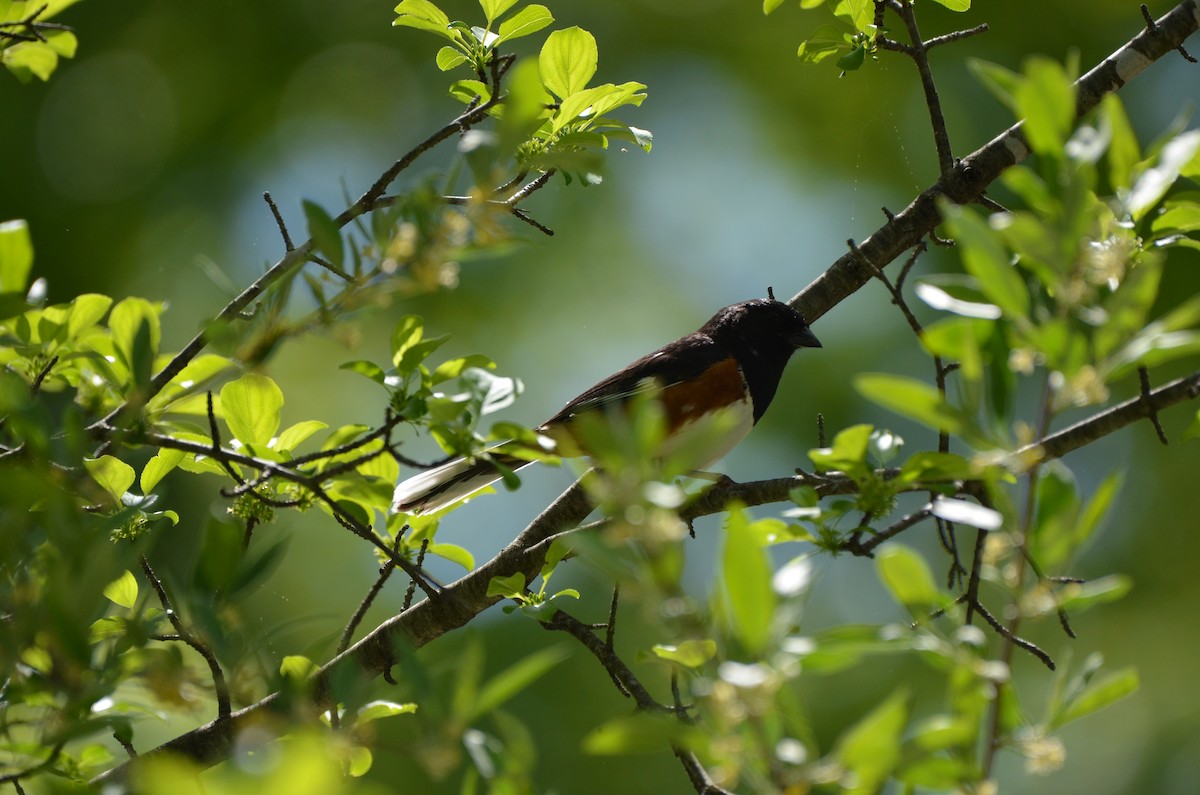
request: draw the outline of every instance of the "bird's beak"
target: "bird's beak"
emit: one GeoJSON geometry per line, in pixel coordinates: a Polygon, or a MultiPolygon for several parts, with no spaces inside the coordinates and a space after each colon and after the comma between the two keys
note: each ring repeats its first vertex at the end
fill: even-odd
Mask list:
{"type": "Polygon", "coordinates": [[[804,331],[794,335],[791,341],[797,348],[802,347],[820,348],[823,347],[821,343],[815,336],[810,329],[806,328],[804,331]]]}

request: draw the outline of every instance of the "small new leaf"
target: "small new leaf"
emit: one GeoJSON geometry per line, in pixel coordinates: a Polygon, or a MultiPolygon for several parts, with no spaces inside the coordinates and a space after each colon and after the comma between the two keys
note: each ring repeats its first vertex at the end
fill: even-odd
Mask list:
{"type": "Polygon", "coordinates": [[[332,218],[322,207],[311,201],[304,200],[303,207],[308,226],[308,232],[314,243],[318,252],[322,254],[337,268],[341,268],[345,257],[345,247],[340,230],[332,218]]]}
{"type": "Polygon", "coordinates": [[[496,597],[516,599],[525,599],[526,580],[524,575],[520,572],[507,576],[495,576],[489,582],[486,594],[489,597],[496,597]]]}

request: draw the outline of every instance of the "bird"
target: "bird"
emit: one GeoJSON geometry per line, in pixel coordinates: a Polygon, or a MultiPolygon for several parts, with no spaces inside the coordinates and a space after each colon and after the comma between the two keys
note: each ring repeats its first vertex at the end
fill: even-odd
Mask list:
{"type": "MultiPolygon", "coordinates": [[[[772,297],[744,301],[721,308],[700,328],[640,358],[572,399],[555,415],[533,430],[553,443],[557,455],[574,456],[587,453],[580,417],[603,416],[614,411],[623,411],[648,394],[660,402],[665,418],[665,437],[658,452],[664,456],[681,447],[685,439],[702,440],[689,448],[691,470],[705,470],[733,449],[763,416],[774,396],[787,363],[794,352],[803,347],[823,347],[799,312],[772,297]]],[[[506,452],[504,442],[474,457],[458,458],[400,481],[393,495],[393,512],[414,515],[431,514],[466,498],[502,478],[502,471],[521,469],[535,462],[506,452]]]]}

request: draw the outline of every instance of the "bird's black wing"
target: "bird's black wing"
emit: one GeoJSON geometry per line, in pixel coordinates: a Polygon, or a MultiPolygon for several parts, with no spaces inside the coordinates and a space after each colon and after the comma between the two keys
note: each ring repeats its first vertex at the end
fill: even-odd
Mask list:
{"type": "Polygon", "coordinates": [[[600,382],[572,400],[544,425],[548,426],[565,421],[582,412],[620,404],[637,394],[652,388],[664,389],[697,376],[729,356],[728,352],[705,334],[694,332],[636,361],[600,382]]]}

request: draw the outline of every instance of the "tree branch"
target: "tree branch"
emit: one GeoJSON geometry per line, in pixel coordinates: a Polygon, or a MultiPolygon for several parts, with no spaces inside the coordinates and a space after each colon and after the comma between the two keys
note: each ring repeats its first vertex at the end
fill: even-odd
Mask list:
{"type": "MultiPolygon", "coordinates": [[[[414,650],[463,625],[499,599],[486,594],[491,578],[522,572],[529,580],[541,570],[550,537],[577,526],[593,509],[579,481],[554,502],[496,557],[430,597],[388,620],[314,674],[314,691],[319,704],[329,703],[335,673],[352,664],[365,677],[384,675],[395,661],[398,650],[414,650]]],[[[882,268],[930,233],[941,222],[936,202],[943,197],[962,204],[975,200],[1005,169],[1029,156],[1018,123],[963,160],[858,246],[859,252],[847,252],[816,280],[789,301],[812,323],[868,282],[875,273],[861,258],[882,268]]],[[[1077,116],[1092,110],[1104,95],[1120,88],[1157,59],[1179,47],[1200,25],[1196,0],[1186,0],[1077,81],[1077,116]]],[[[1044,458],[1059,457],[1136,420],[1200,394],[1200,372],[1125,402],[1041,441],[1044,458]]],[[[228,727],[214,721],[175,738],[140,758],[173,751],[201,765],[213,765],[228,756],[229,736],[275,706],[277,693],[231,715],[228,727]]],[[[722,511],[732,498],[749,505],[783,501],[792,487],[814,483],[812,476],[797,476],[744,484],[731,482],[715,485],[680,513],[684,520],[722,511]]],[[[234,315],[265,289],[264,279],[274,280],[311,254],[311,241],[291,252],[232,304],[234,315]]],[[[152,382],[160,390],[206,343],[202,333],[152,382]]],[[[852,481],[831,476],[817,479],[818,493],[831,494],[854,489],[852,481]]],[[[129,772],[128,762],[101,775],[96,781],[119,781],[129,772]]],[[[363,198],[375,202],[387,186],[377,184],[363,198]]],[[[343,224],[355,216],[343,214],[337,221],[343,224]]],[[[442,129],[437,135],[449,136],[454,130],[442,129]]],[[[481,107],[463,114],[470,119],[481,107]]]]}
{"type": "MultiPolygon", "coordinates": [[[[963,205],[976,201],[1004,170],[1028,157],[1029,151],[1018,123],[963,159],[887,223],[859,244],[859,251],[870,262],[881,268],[915,245],[942,221],[937,205],[942,197],[963,205]]],[[[1119,90],[1158,59],[1174,51],[1200,27],[1200,11],[1195,0],[1185,0],[1076,81],[1076,119],[1092,110],[1106,94],[1119,90]]],[[[811,324],[867,283],[875,275],[854,252],[848,252],[789,301],[811,324]]]]}

